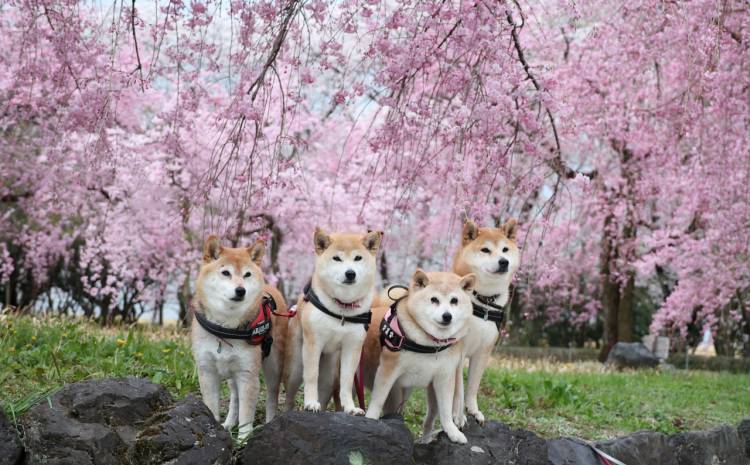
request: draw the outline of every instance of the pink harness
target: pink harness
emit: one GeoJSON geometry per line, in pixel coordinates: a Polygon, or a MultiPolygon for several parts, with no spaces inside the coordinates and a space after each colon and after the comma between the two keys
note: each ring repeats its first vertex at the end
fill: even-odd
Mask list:
{"type": "Polygon", "coordinates": [[[403,331],[398,321],[396,309],[398,302],[396,300],[391,306],[387,313],[386,313],[380,326],[380,338],[381,344],[392,351],[406,350],[419,353],[437,353],[450,347],[456,342],[456,338],[443,339],[439,339],[427,333],[428,337],[434,342],[442,345],[436,346],[427,346],[416,343],[404,335],[403,331]]]}
{"type": "Polygon", "coordinates": [[[384,317],[385,327],[381,326],[381,332],[390,332],[390,334],[385,334],[384,343],[390,350],[395,351],[401,350],[404,341],[403,332],[396,316],[393,311],[393,307],[391,307],[385,315],[384,317]],[[398,341],[398,346],[394,345],[394,341],[398,341]]]}

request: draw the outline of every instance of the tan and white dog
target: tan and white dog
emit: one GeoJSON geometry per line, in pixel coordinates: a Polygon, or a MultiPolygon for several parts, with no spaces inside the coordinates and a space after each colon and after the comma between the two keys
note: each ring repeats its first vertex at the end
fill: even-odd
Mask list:
{"type": "Polygon", "coordinates": [[[347,414],[364,415],[363,410],[355,406],[352,393],[353,379],[358,366],[372,302],[375,296],[376,266],[376,255],[382,239],[382,232],[370,232],[366,234],[326,233],[317,227],[313,238],[316,255],[315,266],[308,292],[297,303],[298,316],[290,322],[290,344],[287,353],[287,395],[286,410],[293,408],[293,398],[300,384],[304,380],[304,408],[313,412],[326,408],[338,379],[340,404],[347,414]]]}
{"type": "Polygon", "coordinates": [[[456,375],[456,395],[454,401],[454,421],[461,429],[465,424],[464,403],[469,414],[475,417],[480,424],[484,424],[485,418],[478,406],[477,397],[482,376],[500,334],[499,326],[506,308],[509,303],[509,289],[513,276],[520,264],[520,254],[516,242],[517,222],[512,218],[499,228],[480,228],[470,220],[463,225],[461,246],[455,255],[453,270],[460,275],[473,274],[477,279],[471,296],[474,316],[469,320],[469,336],[464,343],[464,356],[469,359],[468,380],[464,398],[463,381],[463,362],[456,375]]]}
{"type": "Polygon", "coordinates": [[[415,387],[427,387],[428,410],[423,426],[422,442],[427,442],[431,439],[435,416],[438,414],[443,430],[453,442],[466,443],[467,439],[454,423],[452,416],[456,372],[462,360],[464,337],[467,333],[469,320],[473,318],[470,294],[476,280],[472,274],[463,277],[449,272],[438,272],[426,273],[419,269],[414,273],[407,295],[391,306],[373,309],[373,324],[368,331],[365,349],[363,376],[365,383],[372,391],[366,417],[377,419],[384,413],[400,413],[411,389],[415,387]]]}
{"type": "MultiPolygon", "coordinates": [[[[196,284],[196,293],[193,303],[194,316],[191,328],[192,350],[198,373],[200,387],[203,400],[219,422],[220,418],[219,406],[221,382],[227,379],[230,390],[230,405],[223,427],[229,429],[239,424],[240,437],[246,437],[252,430],[260,387],[259,372],[263,364],[270,399],[275,390],[277,398],[281,376],[285,338],[280,334],[271,347],[271,355],[263,360],[262,353],[267,327],[265,323],[270,320],[272,334],[281,332],[286,324],[283,318],[275,318],[268,309],[262,309],[264,295],[271,296],[276,303],[277,310],[286,311],[286,306],[282,296],[275,288],[266,285],[260,265],[265,252],[264,242],[259,241],[247,248],[235,248],[223,247],[216,236],[209,236],[205,243],[203,261],[196,284]],[[248,335],[244,340],[237,336],[248,335]]],[[[275,412],[275,403],[269,402],[267,406],[267,421],[275,412]]]]}

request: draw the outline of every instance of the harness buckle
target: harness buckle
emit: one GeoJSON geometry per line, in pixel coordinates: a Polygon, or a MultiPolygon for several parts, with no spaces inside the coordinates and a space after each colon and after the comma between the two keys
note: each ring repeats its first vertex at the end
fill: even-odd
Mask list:
{"type": "Polygon", "coordinates": [[[489,311],[487,310],[485,310],[484,317],[484,321],[488,321],[489,313],[489,311]]]}

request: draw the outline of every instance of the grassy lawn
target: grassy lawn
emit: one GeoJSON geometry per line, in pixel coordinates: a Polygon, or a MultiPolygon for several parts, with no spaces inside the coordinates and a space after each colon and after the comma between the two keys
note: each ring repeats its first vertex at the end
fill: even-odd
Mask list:
{"type": "MultiPolygon", "coordinates": [[[[642,429],[651,429],[669,433],[686,430],[710,428],[721,423],[735,424],[750,414],[750,375],[694,371],[671,371],[607,372],[599,364],[590,362],[569,364],[494,359],[485,375],[479,401],[486,418],[501,420],[513,426],[530,429],[545,437],[576,436],[588,439],[607,438],[642,429]]],[[[94,378],[134,375],[148,378],[167,387],[177,397],[199,392],[197,379],[185,333],[176,330],[136,328],[104,329],[81,320],[18,317],[6,314],[0,316],[0,404],[12,420],[65,383],[94,378]]],[[[417,391],[407,406],[406,419],[415,432],[424,414],[424,394],[417,391]]],[[[258,410],[257,422],[262,421],[262,404],[258,410]]]]}

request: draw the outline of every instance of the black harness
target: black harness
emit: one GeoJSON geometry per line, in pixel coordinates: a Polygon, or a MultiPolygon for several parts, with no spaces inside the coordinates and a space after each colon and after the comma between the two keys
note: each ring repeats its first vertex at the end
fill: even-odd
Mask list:
{"type": "Polygon", "coordinates": [[[227,328],[208,320],[201,312],[195,311],[194,314],[196,320],[206,331],[222,340],[227,339],[243,340],[252,345],[260,345],[263,359],[269,355],[273,341],[271,334],[272,321],[271,320],[271,314],[276,307],[276,303],[272,297],[265,295],[262,299],[259,316],[254,320],[246,322],[237,328],[227,328]]]}
{"type": "Polygon", "coordinates": [[[483,296],[473,291],[473,294],[485,307],[472,302],[474,316],[481,318],[486,321],[494,321],[499,331],[505,316],[505,306],[499,306],[494,303],[496,298],[500,295],[492,296],[483,296]]]}
{"type": "Polygon", "coordinates": [[[360,324],[364,325],[365,330],[367,331],[371,322],[372,314],[369,310],[367,312],[356,315],[348,316],[330,312],[320,300],[312,288],[310,283],[308,283],[303,290],[304,296],[304,300],[313,304],[317,309],[330,316],[341,321],[341,325],[343,326],[345,322],[360,324]]]}
{"type": "Polygon", "coordinates": [[[393,302],[390,307],[390,313],[388,317],[383,319],[380,326],[380,344],[392,352],[396,352],[403,350],[424,354],[435,354],[451,347],[453,343],[437,346],[428,346],[417,343],[406,336],[397,319],[397,304],[405,297],[401,297],[393,302]],[[398,332],[393,328],[392,323],[394,319],[398,328],[398,332]]]}

